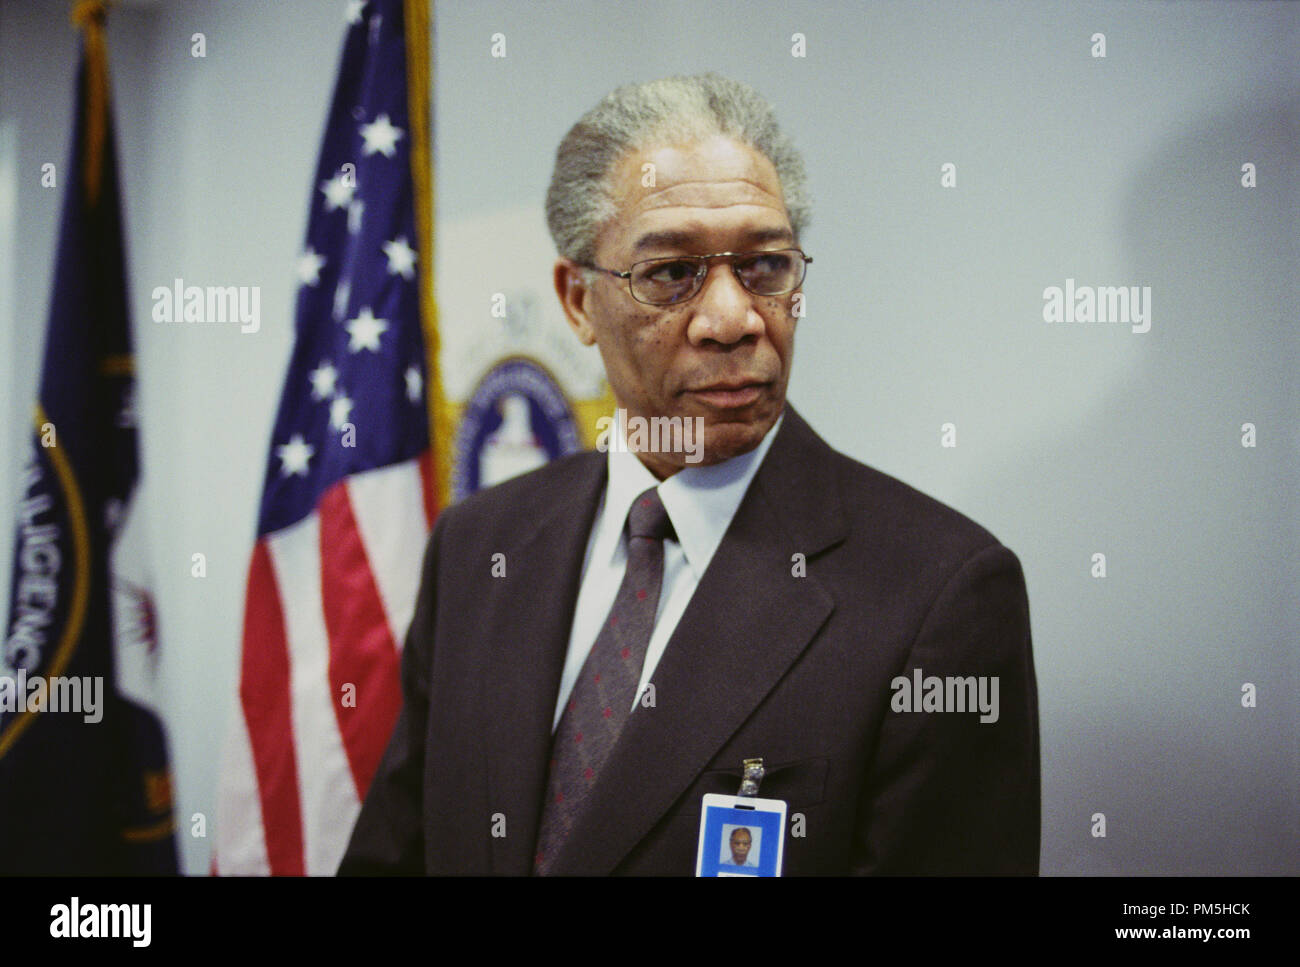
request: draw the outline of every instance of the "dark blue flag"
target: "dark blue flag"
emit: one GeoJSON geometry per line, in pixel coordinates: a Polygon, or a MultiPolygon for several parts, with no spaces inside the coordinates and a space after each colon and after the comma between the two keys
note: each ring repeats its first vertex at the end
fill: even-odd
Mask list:
{"type": "Polygon", "coordinates": [[[132,355],[121,222],[101,4],[86,3],[76,13],[85,31],[76,91],[76,120],[71,159],[61,174],[65,192],[52,300],[39,393],[19,491],[10,607],[0,659],[0,874],[118,874],[175,872],[177,868],[169,768],[163,727],[150,705],[149,673],[155,656],[153,610],[147,587],[117,575],[116,554],[130,518],[138,468],[132,355]]]}

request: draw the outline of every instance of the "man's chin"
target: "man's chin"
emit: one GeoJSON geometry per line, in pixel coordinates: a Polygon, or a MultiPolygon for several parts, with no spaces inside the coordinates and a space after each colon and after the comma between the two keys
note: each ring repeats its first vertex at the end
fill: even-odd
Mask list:
{"type": "Polygon", "coordinates": [[[733,419],[723,416],[711,418],[705,416],[702,455],[702,463],[706,465],[724,461],[751,451],[760,444],[780,413],[779,406],[770,415],[765,413],[748,420],[739,415],[733,419]]]}

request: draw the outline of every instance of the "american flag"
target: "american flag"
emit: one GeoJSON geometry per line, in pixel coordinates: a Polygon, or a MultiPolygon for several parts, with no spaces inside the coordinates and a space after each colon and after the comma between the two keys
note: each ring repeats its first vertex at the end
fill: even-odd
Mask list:
{"type": "Polygon", "coordinates": [[[421,330],[419,272],[429,270],[417,247],[402,0],[352,0],[346,5],[347,34],[312,193],[306,244],[297,263],[296,338],[271,442],[255,544],[248,576],[237,716],[227,740],[219,796],[214,870],[222,874],[334,874],[400,708],[399,659],[403,636],[413,613],[424,543],[436,511],[426,391],[425,341],[421,330]]]}

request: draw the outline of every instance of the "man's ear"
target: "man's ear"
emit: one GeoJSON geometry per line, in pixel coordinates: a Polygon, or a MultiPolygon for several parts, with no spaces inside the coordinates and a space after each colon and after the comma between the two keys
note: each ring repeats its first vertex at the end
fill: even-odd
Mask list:
{"type": "Polygon", "coordinates": [[[553,274],[554,285],[562,308],[569,324],[583,345],[590,346],[595,343],[595,332],[588,310],[591,291],[586,281],[583,268],[568,258],[559,258],[555,264],[553,274]]]}

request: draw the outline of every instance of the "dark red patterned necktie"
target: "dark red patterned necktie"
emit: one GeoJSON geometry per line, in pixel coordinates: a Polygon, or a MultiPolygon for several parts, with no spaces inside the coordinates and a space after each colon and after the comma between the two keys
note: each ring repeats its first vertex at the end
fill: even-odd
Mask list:
{"type": "Polygon", "coordinates": [[[542,876],[553,870],[568,834],[584,808],[587,793],[600,776],[601,769],[629,717],[654,624],[664,571],[663,539],[674,532],[656,489],[652,487],[635,499],[628,516],[628,552],[626,572],[608,616],[576,680],[554,736],[547,789],[533,870],[542,876]]]}

